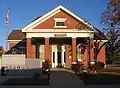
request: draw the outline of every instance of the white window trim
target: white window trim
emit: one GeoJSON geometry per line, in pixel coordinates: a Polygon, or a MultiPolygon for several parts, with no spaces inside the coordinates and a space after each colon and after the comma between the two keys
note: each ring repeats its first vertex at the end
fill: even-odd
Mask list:
{"type": "Polygon", "coordinates": [[[67,19],[65,18],[54,18],[55,22],[55,24],[54,28],[67,28],[67,26],[58,26],[57,27],[56,22],[66,22],[67,19]]]}
{"type": "Polygon", "coordinates": [[[55,21],[58,21],[56,20],[61,21],[66,21],[68,19],[64,18],[54,18],[55,21]]]}
{"type": "Polygon", "coordinates": [[[56,23],[54,27],[55,28],[67,28],[67,26],[56,26],[56,23]]]}

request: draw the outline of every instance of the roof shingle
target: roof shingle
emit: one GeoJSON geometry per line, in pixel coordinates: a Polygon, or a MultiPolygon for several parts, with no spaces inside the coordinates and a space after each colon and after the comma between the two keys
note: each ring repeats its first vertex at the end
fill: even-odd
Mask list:
{"type": "Polygon", "coordinates": [[[8,37],[8,40],[21,40],[25,39],[25,34],[20,30],[13,30],[8,37]]]}
{"type": "Polygon", "coordinates": [[[107,37],[103,34],[105,33],[102,33],[99,29],[95,28],[97,31],[98,32],[94,34],[94,39],[97,40],[107,40],[107,37]]]}

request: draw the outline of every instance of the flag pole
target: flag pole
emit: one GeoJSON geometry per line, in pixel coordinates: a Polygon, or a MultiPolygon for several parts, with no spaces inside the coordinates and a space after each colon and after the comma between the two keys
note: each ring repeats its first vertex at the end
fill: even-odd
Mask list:
{"type": "Polygon", "coordinates": [[[8,26],[6,29],[6,52],[8,49],[8,26]]]}
{"type": "Polygon", "coordinates": [[[5,21],[6,19],[6,52],[8,49],[8,31],[9,27],[8,29],[9,23],[9,8],[8,8],[6,17],[5,21]]]}

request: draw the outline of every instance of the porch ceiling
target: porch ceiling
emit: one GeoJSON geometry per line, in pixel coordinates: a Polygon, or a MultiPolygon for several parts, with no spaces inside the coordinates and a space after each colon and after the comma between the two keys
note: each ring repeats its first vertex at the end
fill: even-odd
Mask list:
{"type": "Polygon", "coordinates": [[[62,38],[58,37],[51,37],[50,40],[50,44],[71,44],[72,38],[68,37],[60,37],[62,38]]]}
{"type": "MultiPolygon", "coordinates": [[[[55,44],[66,44],[71,45],[72,41],[72,38],[70,37],[50,37],[49,40],[50,45],[55,44]]],[[[32,38],[32,44],[45,44],[45,38],[41,37],[42,38],[36,37],[34,38],[32,38]]],[[[86,37],[88,38],[78,38],[80,37],[76,38],[76,44],[79,44],[86,41],[86,40],[90,38],[86,37]]]]}

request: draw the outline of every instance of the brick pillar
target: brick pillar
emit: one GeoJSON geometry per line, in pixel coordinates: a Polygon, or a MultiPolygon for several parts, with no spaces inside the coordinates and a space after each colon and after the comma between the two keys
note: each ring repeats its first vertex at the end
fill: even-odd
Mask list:
{"type": "Polygon", "coordinates": [[[52,45],[49,45],[49,57],[50,65],[50,69],[52,66],[52,45]]]}
{"type": "Polygon", "coordinates": [[[72,62],[71,64],[72,60],[70,59],[73,59],[68,57],[72,56],[71,47],[70,45],[66,45],[66,68],[71,68],[71,67],[72,62]]]}
{"type": "Polygon", "coordinates": [[[89,45],[90,49],[90,55],[89,58],[90,56],[90,61],[94,61],[94,43],[93,38],[90,38],[90,45],[89,43],[90,47],[89,45]]]}
{"type": "Polygon", "coordinates": [[[49,60],[50,58],[50,48],[49,50],[50,47],[49,42],[49,38],[45,38],[45,60],[49,60]]]}
{"type": "Polygon", "coordinates": [[[72,38],[72,61],[75,62],[76,62],[76,38],[72,38]]]}
{"type": "Polygon", "coordinates": [[[27,40],[26,44],[27,42],[26,47],[26,57],[28,58],[32,58],[32,47],[31,42],[31,38],[27,38],[27,40]]]}

